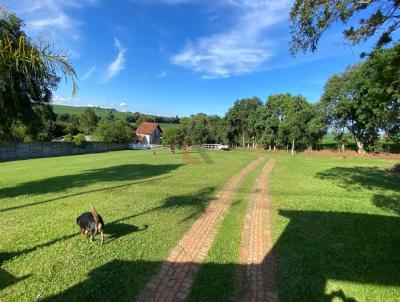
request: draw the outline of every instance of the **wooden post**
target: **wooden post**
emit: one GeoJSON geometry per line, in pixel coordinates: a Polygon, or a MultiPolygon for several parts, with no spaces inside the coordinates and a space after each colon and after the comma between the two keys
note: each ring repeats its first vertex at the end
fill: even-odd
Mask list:
{"type": "Polygon", "coordinates": [[[294,154],[294,138],[292,141],[292,148],[291,153],[293,157],[294,154]]]}

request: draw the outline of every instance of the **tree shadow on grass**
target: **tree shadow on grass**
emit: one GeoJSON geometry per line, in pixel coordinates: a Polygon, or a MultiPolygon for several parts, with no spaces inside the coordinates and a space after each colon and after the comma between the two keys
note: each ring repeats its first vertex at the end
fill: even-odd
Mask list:
{"type": "Polygon", "coordinates": [[[199,150],[198,148],[198,152],[200,156],[206,164],[214,164],[214,162],[207,152],[203,149],[200,148],[199,150]]]}
{"type": "MultiPolygon", "coordinates": [[[[235,263],[205,263],[199,267],[203,274],[209,272],[211,276],[200,287],[194,284],[197,289],[191,301],[216,301],[216,296],[221,297],[221,291],[232,293],[242,288],[237,301],[246,301],[249,282],[238,283],[234,276],[237,269],[248,273],[261,265],[263,275],[267,266],[271,267],[271,259],[276,258],[279,295],[280,301],[334,301],[353,302],[357,299],[345,288],[334,287],[330,292],[326,289],[328,280],[335,280],[359,284],[400,287],[400,259],[398,255],[400,243],[400,218],[387,216],[332,212],[279,211],[279,214],[289,219],[288,224],[269,254],[265,256],[264,261],[260,264],[239,265],[235,263]]],[[[149,280],[166,262],[154,261],[128,261],[116,259],[88,272],[87,279],[51,297],[45,297],[42,301],[133,301],[149,280]]],[[[167,263],[171,270],[177,267],[199,266],[199,264],[190,262],[180,263],[167,263]]]]}
{"type": "Polygon", "coordinates": [[[29,277],[29,275],[28,275],[21,277],[16,277],[4,270],[0,268],[0,291],[4,289],[9,286],[13,285],[29,277]]]}
{"type": "Polygon", "coordinates": [[[36,195],[50,193],[58,193],[68,189],[87,186],[94,183],[100,182],[133,181],[158,176],[168,173],[180,167],[182,165],[176,164],[157,165],[143,164],[129,164],[83,171],[82,173],[52,177],[30,182],[23,183],[13,187],[4,188],[0,189],[0,199],[5,198],[10,198],[22,195],[36,195]]]}
{"type": "Polygon", "coordinates": [[[346,297],[340,289],[330,293],[325,293],[326,285],[328,280],[337,280],[365,284],[374,284],[382,286],[400,286],[400,259],[399,255],[400,239],[400,218],[388,216],[333,212],[280,211],[279,214],[291,220],[274,246],[274,253],[277,260],[278,274],[278,286],[281,301],[330,301],[334,298],[340,298],[344,301],[352,301],[350,297],[346,297]]]}
{"type": "MultiPolygon", "coordinates": [[[[132,233],[143,231],[148,229],[149,225],[144,225],[141,228],[135,225],[121,223],[121,221],[129,219],[131,217],[125,217],[109,223],[106,223],[104,231],[105,233],[105,244],[109,243],[121,237],[128,235],[132,233]]],[[[36,250],[53,245],[59,242],[70,239],[80,234],[79,232],[75,232],[70,234],[59,237],[54,239],[37,245],[32,247],[17,251],[13,252],[0,252],[0,266],[6,261],[17,257],[23,255],[33,252],[36,250]]]]}
{"type": "Polygon", "coordinates": [[[73,301],[132,301],[140,289],[140,288],[157,268],[161,262],[141,261],[129,261],[116,259],[108,263],[89,272],[86,280],[71,287],[56,295],[39,300],[40,301],[64,301],[68,302],[73,301]]]}
{"type": "Polygon", "coordinates": [[[316,177],[325,180],[329,180],[346,189],[351,190],[357,190],[365,188],[370,190],[379,189],[398,191],[400,187],[400,176],[395,173],[385,171],[377,167],[335,167],[318,173],[317,172],[316,177]]]}
{"type": "Polygon", "coordinates": [[[7,208],[0,209],[0,213],[2,212],[6,212],[23,208],[49,203],[51,202],[69,198],[78,196],[86,194],[102,192],[109,192],[114,190],[121,189],[135,185],[140,184],[158,181],[161,180],[168,178],[169,177],[158,177],[160,178],[155,178],[147,180],[132,182],[131,183],[114,186],[111,186],[99,189],[90,190],[66,195],[54,198],[44,200],[36,202],[25,204],[20,205],[7,208]]]}
{"type": "Polygon", "coordinates": [[[146,215],[153,212],[166,210],[177,209],[181,207],[193,207],[193,213],[187,216],[180,221],[182,222],[192,218],[196,217],[202,213],[213,198],[214,197],[215,187],[207,187],[205,188],[193,193],[182,195],[171,196],[166,198],[161,205],[141,212],[126,216],[122,218],[116,220],[113,222],[119,222],[125,220],[131,219],[139,216],[146,215]]]}
{"type": "Polygon", "coordinates": [[[400,174],[385,171],[376,167],[368,168],[370,167],[336,167],[317,173],[316,177],[324,180],[328,180],[349,191],[355,191],[364,189],[371,190],[383,190],[387,191],[387,194],[375,194],[372,198],[372,203],[379,207],[390,210],[400,215],[400,174]]]}
{"type": "MultiPolygon", "coordinates": [[[[108,244],[121,237],[128,235],[132,233],[146,230],[150,225],[145,225],[140,228],[135,225],[124,223],[121,222],[140,216],[145,215],[153,212],[167,210],[176,209],[182,207],[192,207],[192,214],[182,219],[181,221],[194,218],[202,213],[209,202],[213,198],[214,187],[208,187],[190,194],[174,196],[171,196],[165,199],[162,205],[147,210],[142,212],[122,217],[109,222],[105,221],[105,232],[106,236],[105,240],[105,244],[108,244]]],[[[0,266],[4,262],[19,256],[33,252],[38,249],[50,246],[59,242],[70,239],[78,235],[78,232],[74,232],[29,248],[13,252],[4,252],[0,253],[0,266]]],[[[2,278],[4,274],[0,270],[0,285],[5,284],[12,285],[13,282],[6,283],[6,281],[3,282],[2,278]]],[[[13,278],[17,281],[21,279],[13,278]]],[[[9,280],[13,280],[10,276],[9,280]]]]}

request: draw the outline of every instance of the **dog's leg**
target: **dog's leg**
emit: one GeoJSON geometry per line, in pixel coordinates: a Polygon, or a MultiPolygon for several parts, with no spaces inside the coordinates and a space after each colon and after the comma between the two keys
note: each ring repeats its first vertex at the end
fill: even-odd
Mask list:
{"type": "Polygon", "coordinates": [[[99,232],[101,233],[101,243],[103,246],[104,242],[104,232],[103,231],[99,232]]]}

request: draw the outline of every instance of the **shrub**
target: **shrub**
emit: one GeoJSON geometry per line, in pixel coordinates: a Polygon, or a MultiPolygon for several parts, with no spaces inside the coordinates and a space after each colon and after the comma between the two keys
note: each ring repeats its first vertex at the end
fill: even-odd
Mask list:
{"type": "Polygon", "coordinates": [[[75,145],[79,147],[83,147],[86,143],[85,135],[81,133],[78,134],[73,137],[73,141],[75,145]]]}

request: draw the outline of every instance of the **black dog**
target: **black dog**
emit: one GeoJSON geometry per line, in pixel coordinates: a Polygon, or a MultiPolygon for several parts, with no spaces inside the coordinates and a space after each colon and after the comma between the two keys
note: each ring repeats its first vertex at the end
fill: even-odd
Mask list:
{"type": "Polygon", "coordinates": [[[97,232],[100,232],[101,236],[101,244],[105,243],[104,242],[104,222],[102,218],[97,212],[93,205],[92,208],[91,212],[86,212],[82,214],[78,217],[76,221],[79,226],[81,230],[81,235],[86,235],[90,234],[90,237],[92,241],[97,232]]]}

